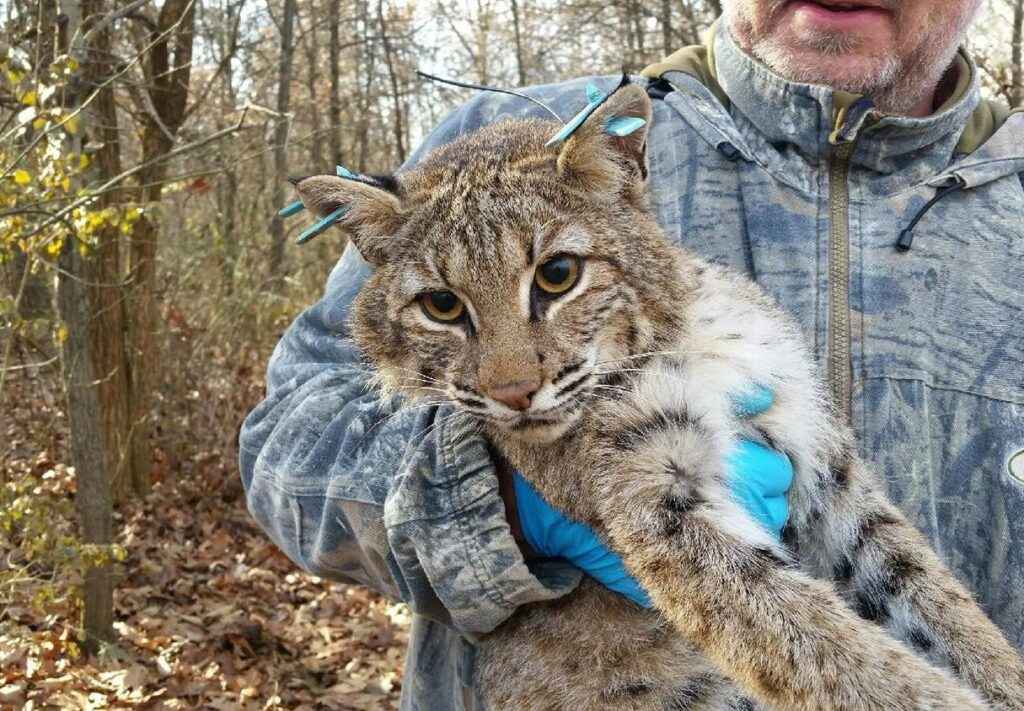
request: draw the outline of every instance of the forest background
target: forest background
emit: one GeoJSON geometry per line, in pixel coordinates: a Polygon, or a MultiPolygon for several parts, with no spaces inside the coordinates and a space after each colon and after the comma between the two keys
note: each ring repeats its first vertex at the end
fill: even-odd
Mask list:
{"type": "MultiPolygon", "coordinates": [[[[244,415],[262,398],[264,366],[283,329],[318,293],[344,244],[330,234],[300,249],[292,243],[305,220],[282,221],[275,213],[291,198],[287,175],[331,171],[336,163],[361,172],[389,172],[404,161],[421,138],[471,92],[422,81],[416,69],[471,82],[508,87],[639,69],[684,45],[695,43],[721,10],[716,0],[120,0],[0,0],[0,708],[394,708],[400,689],[408,610],[359,587],[331,583],[299,572],[256,528],[247,514],[236,465],[237,432],[244,415]]],[[[987,94],[1018,107],[1024,103],[1024,0],[987,0],[970,38],[987,94]]]]}

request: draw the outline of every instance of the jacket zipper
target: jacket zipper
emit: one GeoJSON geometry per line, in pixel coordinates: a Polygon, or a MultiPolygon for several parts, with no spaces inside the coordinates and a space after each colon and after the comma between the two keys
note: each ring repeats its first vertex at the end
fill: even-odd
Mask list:
{"type": "Polygon", "coordinates": [[[829,176],[829,209],[830,217],[829,240],[829,304],[828,327],[828,381],[833,402],[840,416],[848,422],[852,419],[851,336],[849,301],[849,188],[848,181],[850,160],[854,147],[854,142],[845,142],[836,146],[830,163],[829,176]]]}

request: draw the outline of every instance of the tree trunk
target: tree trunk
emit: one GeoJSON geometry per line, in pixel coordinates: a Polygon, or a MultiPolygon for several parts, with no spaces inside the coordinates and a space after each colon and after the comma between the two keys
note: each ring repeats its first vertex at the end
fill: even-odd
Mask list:
{"type": "Polygon", "coordinates": [[[662,32],[662,53],[666,57],[674,51],[673,43],[672,22],[672,0],[662,0],[661,7],[661,15],[660,20],[662,32]]]}
{"type": "Polygon", "coordinates": [[[277,214],[276,210],[283,206],[285,198],[284,187],[288,172],[287,143],[290,125],[290,87],[294,44],[293,40],[294,20],[296,12],[296,0],[284,0],[283,15],[279,28],[281,55],[278,74],[277,109],[278,114],[274,132],[274,162],[275,172],[272,190],[272,200],[275,212],[271,222],[271,248],[269,270],[270,278],[277,279],[283,276],[284,246],[284,220],[277,214]]]}
{"type": "MultiPolygon", "coordinates": [[[[123,282],[121,235],[117,226],[107,226],[99,233],[92,261],[93,283],[91,287],[95,326],[92,332],[93,361],[99,381],[98,392],[103,421],[113,496],[118,501],[128,498],[133,488],[131,448],[130,390],[125,298],[127,290],[123,282]]],[[[109,86],[101,90],[88,109],[91,141],[101,146],[91,157],[95,176],[103,181],[121,173],[120,138],[117,110],[113,89],[109,86]]],[[[87,62],[83,63],[83,71],[88,87],[98,84],[114,71],[111,59],[111,30],[110,26],[95,33],[89,42],[87,62]]],[[[119,190],[100,195],[97,207],[115,207],[126,199],[119,190]]],[[[81,5],[89,11],[86,17],[102,15],[109,5],[101,0],[91,0],[81,5]]]]}
{"type": "MultiPolygon", "coordinates": [[[[60,343],[62,372],[70,437],[70,458],[76,473],[75,499],[80,521],[80,537],[83,543],[107,546],[113,542],[113,507],[110,474],[111,453],[109,449],[109,402],[103,402],[110,382],[98,376],[103,370],[96,367],[96,345],[103,340],[101,332],[109,315],[100,308],[104,290],[88,285],[100,281],[109,256],[102,248],[83,257],[77,235],[67,235],[61,251],[56,296],[56,310],[62,322],[64,335],[60,343]]],[[[87,653],[95,653],[101,642],[113,640],[113,583],[109,561],[92,566],[87,555],[83,589],[85,648],[87,653]]],[[[75,46],[66,48],[80,61],[82,81],[70,94],[72,108],[81,102],[95,74],[90,61],[100,55],[101,44],[81,45],[84,22],[96,8],[95,3],[61,0],[61,10],[66,22],[63,38],[75,40],[75,46]]],[[[68,154],[80,156],[87,121],[93,112],[83,112],[77,135],[68,141],[68,154]]],[[[101,162],[96,160],[91,171],[94,175],[103,168],[101,162]]],[[[103,40],[101,31],[94,36],[99,43],[103,40]]]]}
{"type": "Polygon", "coordinates": [[[369,0],[359,0],[360,16],[361,45],[356,48],[356,57],[357,76],[360,80],[361,91],[358,118],[357,160],[358,172],[365,173],[368,169],[370,141],[371,108],[377,57],[371,26],[369,0]]]}
{"type": "Polygon", "coordinates": [[[340,65],[339,8],[340,0],[328,0],[329,47],[330,75],[330,90],[328,119],[329,127],[329,136],[330,158],[334,165],[343,165],[341,145],[341,133],[340,65]]]}
{"type": "Polygon", "coordinates": [[[1024,59],[1021,54],[1024,50],[1024,0],[1015,0],[1011,52],[1011,62],[1012,82],[1010,96],[1011,107],[1019,107],[1024,106],[1024,59]]]}
{"type": "Polygon", "coordinates": [[[152,454],[150,417],[155,378],[160,368],[160,355],[156,338],[160,317],[156,297],[156,261],[159,231],[157,216],[151,212],[160,201],[168,164],[162,161],[154,162],[173,148],[175,136],[185,119],[191,73],[195,20],[195,3],[191,0],[165,0],[160,10],[144,65],[151,112],[146,114],[142,135],[142,161],[148,166],[139,173],[139,200],[147,207],[143,216],[134,223],[131,236],[132,313],[130,382],[131,386],[131,466],[133,490],[140,495],[146,495],[151,489],[152,454]]]}
{"type": "Polygon", "coordinates": [[[632,70],[634,72],[638,72],[647,64],[646,49],[646,43],[643,8],[641,4],[640,0],[632,0],[630,3],[630,14],[632,19],[636,41],[637,54],[634,60],[635,64],[632,70]]]}
{"type": "MultiPolygon", "coordinates": [[[[158,231],[154,216],[145,214],[134,223],[131,238],[131,257],[134,286],[132,290],[132,353],[131,382],[132,428],[131,449],[133,490],[140,496],[148,495],[151,487],[152,453],[150,438],[150,415],[152,395],[160,358],[156,335],[160,318],[155,295],[156,261],[158,231]]],[[[159,201],[160,186],[144,190],[148,205],[156,205],[151,201],[154,191],[159,201]]]]}
{"type": "Polygon", "coordinates": [[[477,73],[477,80],[480,84],[487,85],[491,83],[490,68],[490,51],[492,16],[491,5],[481,0],[477,0],[477,12],[473,22],[475,41],[475,49],[474,54],[477,73]]]}
{"type": "MultiPolygon", "coordinates": [[[[323,139],[321,125],[321,115],[317,89],[317,81],[321,68],[319,61],[319,45],[317,39],[317,31],[319,24],[315,3],[310,8],[310,18],[309,27],[304,34],[306,55],[307,89],[309,96],[309,116],[311,124],[310,159],[310,172],[323,171],[323,139]]],[[[337,5],[337,0],[329,0],[330,5],[337,5]]]]}
{"type": "MultiPolygon", "coordinates": [[[[90,298],[84,281],[92,277],[75,238],[69,237],[64,244],[59,262],[62,270],[58,275],[57,310],[66,331],[61,347],[61,360],[70,435],[70,453],[76,476],[75,500],[80,522],[80,538],[83,543],[108,546],[113,542],[113,504],[100,419],[101,404],[90,352],[96,329],[95,315],[90,313],[90,298]]],[[[95,653],[101,642],[113,641],[113,584],[110,561],[96,566],[87,563],[84,577],[83,600],[84,647],[87,653],[95,653]]]]}
{"type": "MultiPolygon", "coordinates": [[[[223,293],[228,297],[234,293],[236,277],[236,269],[241,251],[237,228],[238,204],[238,169],[229,156],[226,149],[221,148],[219,161],[223,176],[217,183],[217,199],[220,222],[221,248],[221,268],[223,293]]],[[[228,13],[233,28],[220,44],[222,53],[219,59],[224,68],[221,79],[221,116],[226,116],[237,106],[237,98],[234,85],[234,74],[231,59],[237,52],[241,4],[245,0],[239,0],[235,14],[228,13]]],[[[225,128],[225,124],[222,120],[217,126],[218,130],[225,128]]]]}
{"type": "Polygon", "coordinates": [[[638,56],[637,41],[633,19],[633,4],[630,0],[615,6],[619,26],[622,31],[624,42],[622,72],[632,73],[636,71],[638,63],[638,56]]]}
{"type": "Polygon", "coordinates": [[[702,24],[701,17],[698,13],[695,5],[691,3],[684,5],[683,19],[676,25],[681,25],[681,29],[678,33],[682,40],[688,45],[696,45],[701,43],[700,32],[702,24]]]}
{"type": "Polygon", "coordinates": [[[400,92],[398,83],[397,70],[390,40],[388,33],[388,28],[384,10],[384,0],[378,0],[377,11],[379,27],[392,94],[393,104],[393,118],[392,125],[399,164],[405,162],[406,152],[404,137],[405,133],[400,92]]]}
{"type": "Polygon", "coordinates": [[[522,87],[527,85],[526,69],[524,61],[524,55],[522,41],[520,13],[517,0],[511,0],[515,49],[517,65],[518,85],[522,87]]]}
{"type": "Polygon", "coordinates": [[[231,295],[234,290],[236,268],[240,254],[240,246],[236,227],[238,180],[234,168],[225,167],[223,173],[223,181],[218,188],[218,197],[223,256],[222,263],[223,294],[231,295]]]}

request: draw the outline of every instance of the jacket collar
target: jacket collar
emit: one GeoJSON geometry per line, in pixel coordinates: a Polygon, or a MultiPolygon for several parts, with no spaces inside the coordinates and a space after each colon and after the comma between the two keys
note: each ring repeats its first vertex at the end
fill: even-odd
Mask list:
{"type": "Polygon", "coordinates": [[[852,164],[883,174],[901,172],[912,161],[919,170],[936,173],[949,164],[970,117],[981,100],[978,73],[967,55],[959,51],[954,69],[958,72],[955,89],[948,100],[931,115],[923,118],[887,115],[873,108],[868,100],[860,96],[822,86],[787,81],[741,50],[724,27],[718,27],[710,41],[711,69],[731,105],[730,112],[739,125],[745,122],[765,141],[774,146],[790,144],[808,159],[827,158],[836,145],[853,142],[852,164]]]}
{"type": "MultiPolygon", "coordinates": [[[[803,160],[820,161],[830,154],[837,138],[855,139],[854,164],[887,176],[877,188],[889,190],[933,176],[958,156],[971,154],[988,141],[1007,119],[1009,111],[997,102],[979,101],[979,84],[977,67],[963,51],[956,54],[956,84],[949,98],[931,116],[920,119],[890,116],[853,109],[859,96],[821,86],[788,82],[740,50],[720,22],[710,28],[704,44],[682,48],[659,63],[648,66],[641,74],[650,78],[664,77],[678,86],[682,76],[689,76],[705,91],[712,106],[698,100],[698,107],[671,101],[679,112],[698,118],[705,133],[718,133],[726,142],[735,143],[749,159],[756,153],[766,164],[778,163],[772,156],[782,150],[802,154],[803,160]],[[837,123],[841,124],[842,136],[836,136],[837,123]]],[[[699,95],[691,82],[684,94],[693,98],[699,95]]]]}

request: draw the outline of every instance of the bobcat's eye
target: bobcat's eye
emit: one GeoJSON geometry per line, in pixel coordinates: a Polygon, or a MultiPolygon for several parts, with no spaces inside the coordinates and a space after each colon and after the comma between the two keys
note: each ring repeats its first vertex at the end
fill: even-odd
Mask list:
{"type": "Polygon", "coordinates": [[[449,323],[458,320],[464,312],[464,304],[456,295],[449,291],[436,291],[423,294],[419,297],[421,306],[427,316],[436,321],[449,323]]]}
{"type": "Polygon", "coordinates": [[[580,259],[573,255],[558,255],[540,265],[535,274],[535,283],[542,291],[551,294],[562,294],[574,286],[579,276],[580,268],[580,259]]]}

